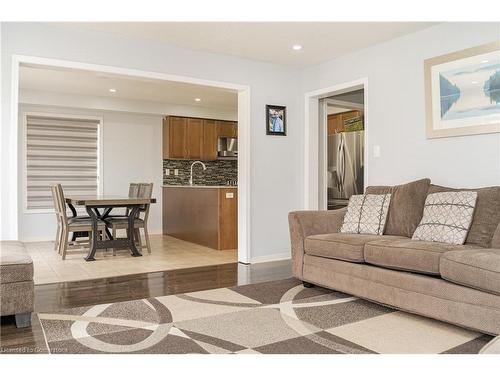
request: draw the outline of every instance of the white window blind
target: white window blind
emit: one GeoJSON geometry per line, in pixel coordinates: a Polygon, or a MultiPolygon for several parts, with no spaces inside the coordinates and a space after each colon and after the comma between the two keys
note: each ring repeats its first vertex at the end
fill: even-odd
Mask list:
{"type": "Polygon", "coordinates": [[[94,119],[53,117],[42,115],[26,115],[26,191],[27,210],[33,210],[50,209],[54,208],[50,187],[51,183],[60,183],[66,195],[96,195],[99,191],[99,142],[98,138],[100,121],[94,119]]]}

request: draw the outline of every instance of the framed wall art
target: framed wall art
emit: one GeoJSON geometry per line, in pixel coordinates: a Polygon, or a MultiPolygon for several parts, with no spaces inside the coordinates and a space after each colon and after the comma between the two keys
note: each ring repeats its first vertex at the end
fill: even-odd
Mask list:
{"type": "Polygon", "coordinates": [[[459,136],[500,132],[500,40],[491,43],[428,59],[424,63],[426,106],[427,138],[433,138],[459,136]]]}
{"type": "Polygon", "coordinates": [[[273,135],[286,136],[286,106],[266,105],[266,135],[273,135]]]}

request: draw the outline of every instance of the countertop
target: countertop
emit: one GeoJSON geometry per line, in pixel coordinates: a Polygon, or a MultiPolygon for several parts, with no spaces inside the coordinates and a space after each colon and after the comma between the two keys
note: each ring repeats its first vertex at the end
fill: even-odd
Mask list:
{"type": "Polygon", "coordinates": [[[223,185],[162,185],[162,187],[167,188],[194,188],[219,189],[223,188],[227,189],[228,188],[232,188],[237,189],[237,186],[223,185]]]}

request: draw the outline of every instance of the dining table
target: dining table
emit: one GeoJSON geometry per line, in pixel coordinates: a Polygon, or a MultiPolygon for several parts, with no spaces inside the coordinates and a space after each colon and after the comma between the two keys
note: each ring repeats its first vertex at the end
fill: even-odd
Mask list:
{"type": "Polygon", "coordinates": [[[85,258],[86,261],[94,261],[96,251],[100,249],[124,247],[128,247],[133,257],[143,256],[138,250],[136,246],[136,241],[134,233],[134,223],[136,218],[138,218],[141,208],[150,204],[156,203],[156,198],[136,198],[116,196],[109,196],[99,195],[97,196],[69,196],[64,199],[72,213],[73,217],[77,217],[77,212],[75,206],[83,206],[91,219],[93,233],[96,233],[91,238],[88,255],[85,258]],[[110,216],[111,211],[116,208],[126,208],[125,214],[118,215],[128,221],[127,238],[113,238],[108,228],[105,229],[108,239],[101,238],[97,233],[98,223],[110,216]]]}

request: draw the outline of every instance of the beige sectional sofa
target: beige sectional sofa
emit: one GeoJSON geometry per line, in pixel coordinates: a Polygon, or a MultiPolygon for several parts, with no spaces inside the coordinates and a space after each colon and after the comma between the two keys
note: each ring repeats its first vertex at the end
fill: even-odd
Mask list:
{"type": "Polygon", "coordinates": [[[473,220],[465,245],[458,245],[412,240],[411,237],[421,219],[426,196],[431,193],[454,190],[430,184],[430,180],[426,179],[404,185],[369,187],[366,192],[372,194],[391,193],[391,201],[384,236],[339,233],[346,209],[327,211],[299,211],[290,213],[289,217],[294,275],[304,282],[305,286],[318,285],[347,293],[382,304],[451,323],[493,335],[500,335],[500,187],[474,189],[478,194],[473,220]]]}

